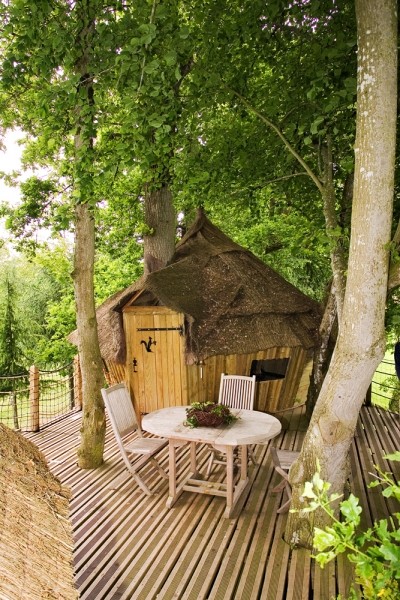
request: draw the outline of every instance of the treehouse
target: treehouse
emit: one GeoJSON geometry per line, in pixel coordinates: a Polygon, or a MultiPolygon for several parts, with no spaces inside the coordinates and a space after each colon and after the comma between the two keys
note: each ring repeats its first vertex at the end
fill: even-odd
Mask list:
{"type": "MultiPolygon", "coordinates": [[[[228,238],[199,211],[195,222],[177,246],[173,258],[166,267],[145,276],[107,300],[97,311],[100,347],[109,383],[125,380],[129,386],[137,411],[143,414],[164,407],[189,404],[194,401],[217,400],[221,373],[245,375],[255,374],[257,381],[255,409],[269,412],[293,406],[305,365],[316,342],[320,316],[319,306],[251,253],[228,238]]],[[[77,341],[75,331],[69,340],[77,341]]]]}

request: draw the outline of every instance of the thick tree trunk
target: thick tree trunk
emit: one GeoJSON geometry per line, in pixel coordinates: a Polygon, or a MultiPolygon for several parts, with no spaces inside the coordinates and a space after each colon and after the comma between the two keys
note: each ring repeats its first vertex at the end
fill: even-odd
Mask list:
{"type": "Polygon", "coordinates": [[[166,185],[158,189],[148,189],[145,194],[145,203],[144,210],[145,222],[152,232],[144,237],[144,272],[149,273],[165,266],[172,257],[175,249],[176,219],[170,188],[166,185]]]}
{"type": "Polygon", "coordinates": [[[93,78],[90,65],[95,33],[96,2],[92,0],[84,0],[76,5],[79,30],[75,43],[77,53],[79,57],[76,64],[76,72],[79,77],[79,83],[76,97],[75,120],[76,131],[74,140],[75,154],[75,242],[74,269],[73,275],[77,316],[77,324],[82,381],[83,403],[83,415],[81,431],[81,443],[78,453],[78,463],[81,468],[95,468],[102,464],[105,438],[105,417],[101,389],[104,381],[97,329],[94,294],[95,227],[93,212],[90,207],[93,203],[93,175],[91,171],[93,162],[94,114],[95,110],[94,101],[93,78]]]}
{"type": "Polygon", "coordinates": [[[104,383],[101,358],[98,340],[93,285],[93,271],[95,246],[94,242],[95,238],[94,219],[87,204],[78,204],[75,210],[76,225],[74,265],[74,281],[77,312],[77,325],[79,340],[79,349],[82,378],[83,406],[83,414],[81,432],[81,443],[78,453],[78,463],[81,468],[95,468],[103,463],[103,457],[105,430],[105,423],[104,406],[101,394],[101,388],[104,383]]]}
{"type": "Polygon", "coordinates": [[[397,17],[395,0],[356,0],[358,31],[358,76],[357,129],[355,153],[355,178],[348,274],[341,324],[337,344],[310,423],[299,459],[293,466],[290,473],[293,495],[292,507],[300,512],[290,513],[284,538],[290,543],[311,546],[313,526],[323,524],[323,515],[315,513],[313,517],[301,511],[304,482],[311,479],[319,460],[322,478],[332,483],[331,492],[342,492],[348,472],[348,451],[353,438],[359,412],[375,370],[383,355],[385,348],[384,318],[388,277],[389,245],[391,233],[396,127],[397,63],[397,17]]]}

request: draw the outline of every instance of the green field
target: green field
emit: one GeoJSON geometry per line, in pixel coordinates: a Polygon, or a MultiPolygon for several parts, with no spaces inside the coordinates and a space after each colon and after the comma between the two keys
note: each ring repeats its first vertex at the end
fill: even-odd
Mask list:
{"type": "MultiPolygon", "coordinates": [[[[400,383],[395,372],[393,351],[387,351],[383,360],[378,367],[373,378],[372,385],[372,402],[375,404],[387,409],[395,393],[398,399],[400,388],[400,383]]],[[[398,404],[396,409],[399,410],[398,404]]]]}

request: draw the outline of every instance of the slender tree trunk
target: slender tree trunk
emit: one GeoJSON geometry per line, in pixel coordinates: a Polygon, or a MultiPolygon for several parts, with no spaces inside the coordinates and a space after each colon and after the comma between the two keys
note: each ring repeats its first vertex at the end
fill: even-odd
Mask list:
{"type": "Polygon", "coordinates": [[[144,210],[145,222],[152,233],[144,236],[144,272],[149,273],[165,266],[172,257],[175,247],[176,220],[171,191],[167,184],[160,188],[153,190],[149,185],[145,195],[145,205],[144,210]]]}
{"type": "Polygon", "coordinates": [[[306,416],[309,421],[313,411],[323,383],[331,359],[332,353],[333,339],[332,341],[334,327],[337,320],[336,305],[336,299],[333,293],[331,284],[322,320],[319,329],[319,343],[314,352],[312,372],[310,376],[310,383],[307,395],[306,406],[306,416]]]}
{"type": "Polygon", "coordinates": [[[291,544],[311,546],[313,526],[325,523],[321,512],[311,516],[303,512],[301,495],[306,481],[311,479],[319,460],[322,478],[332,483],[331,491],[341,493],[348,473],[348,453],[354,434],[359,412],[375,370],[385,352],[385,334],[384,323],[389,261],[389,245],[391,232],[396,134],[397,72],[397,16],[395,0],[356,0],[358,35],[358,80],[355,177],[348,273],[341,324],[336,348],[306,435],[301,454],[289,473],[293,492],[292,507],[299,512],[289,513],[285,538],[291,544]]]}
{"type": "Polygon", "coordinates": [[[339,228],[339,224],[336,211],[336,195],[334,183],[333,169],[332,146],[330,136],[327,136],[327,144],[321,148],[321,154],[323,177],[323,187],[321,193],[322,195],[327,234],[331,242],[331,262],[333,277],[333,284],[332,288],[333,294],[336,300],[336,310],[339,327],[341,318],[345,292],[346,280],[345,274],[346,270],[346,255],[340,238],[337,234],[339,228]]]}
{"type": "Polygon", "coordinates": [[[76,45],[79,56],[76,66],[76,71],[79,78],[75,116],[76,121],[75,148],[75,249],[73,274],[76,306],[83,398],[83,415],[81,431],[81,443],[78,453],[78,463],[81,468],[94,468],[102,464],[105,434],[105,417],[101,389],[104,381],[97,329],[94,295],[95,225],[92,207],[93,203],[93,175],[91,171],[93,162],[94,112],[94,101],[93,78],[90,65],[95,29],[96,2],[92,0],[82,0],[77,6],[77,22],[81,25],[76,41],[76,45]]]}

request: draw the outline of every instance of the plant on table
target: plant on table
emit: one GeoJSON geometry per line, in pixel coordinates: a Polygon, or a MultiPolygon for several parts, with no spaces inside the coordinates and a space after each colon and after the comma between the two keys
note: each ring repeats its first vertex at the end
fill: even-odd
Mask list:
{"type": "MultiPolygon", "coordinates": [[[[400,593],[400,513],[394,513],[391,517],[374,522],[373,526],[364,532],[357,531],[359,525],[362,509],[359,505],[359,499],[350,493],[349,499],[339,502],[341,520],[336,517],[332,504],[340,498],[340,494],[328,494],[330,483],[322,481],[318,470],[311,482],[306,482],[303,497],[310,501],[305,511],[311,512],[319,508],[324,510],[330,517],[332,524],[324,529],[314,528],[313,546],[319,552],[314,557],[322,567],[339,554],[346,552],[348,558],[355,566],[356,581],[361,587],[363,600],[374,600],[382,598],[389,600],[399,600],[400,593]]],[[[382,496],[392,497],[400,501],[400,485],[396,483],[390,473],[384,473],[375,466],[379,475],[376,481],[372,482],[369,487],[383,486],[382,496]]],[[[391,460],[400,461],[400,451],[383,457],[391,460]]],[[[359,598],[353,587],[350,598],[359,598]]]]}
{"type": "Polygon", "coordinates": [[[185,425],[192,428],[202,426],[215,427],[229,424],[237,420],[237,417],[231,413],[230,409],[226,406],[212,402],[196,402],[186,409],[186,418],[185,425]]]}

